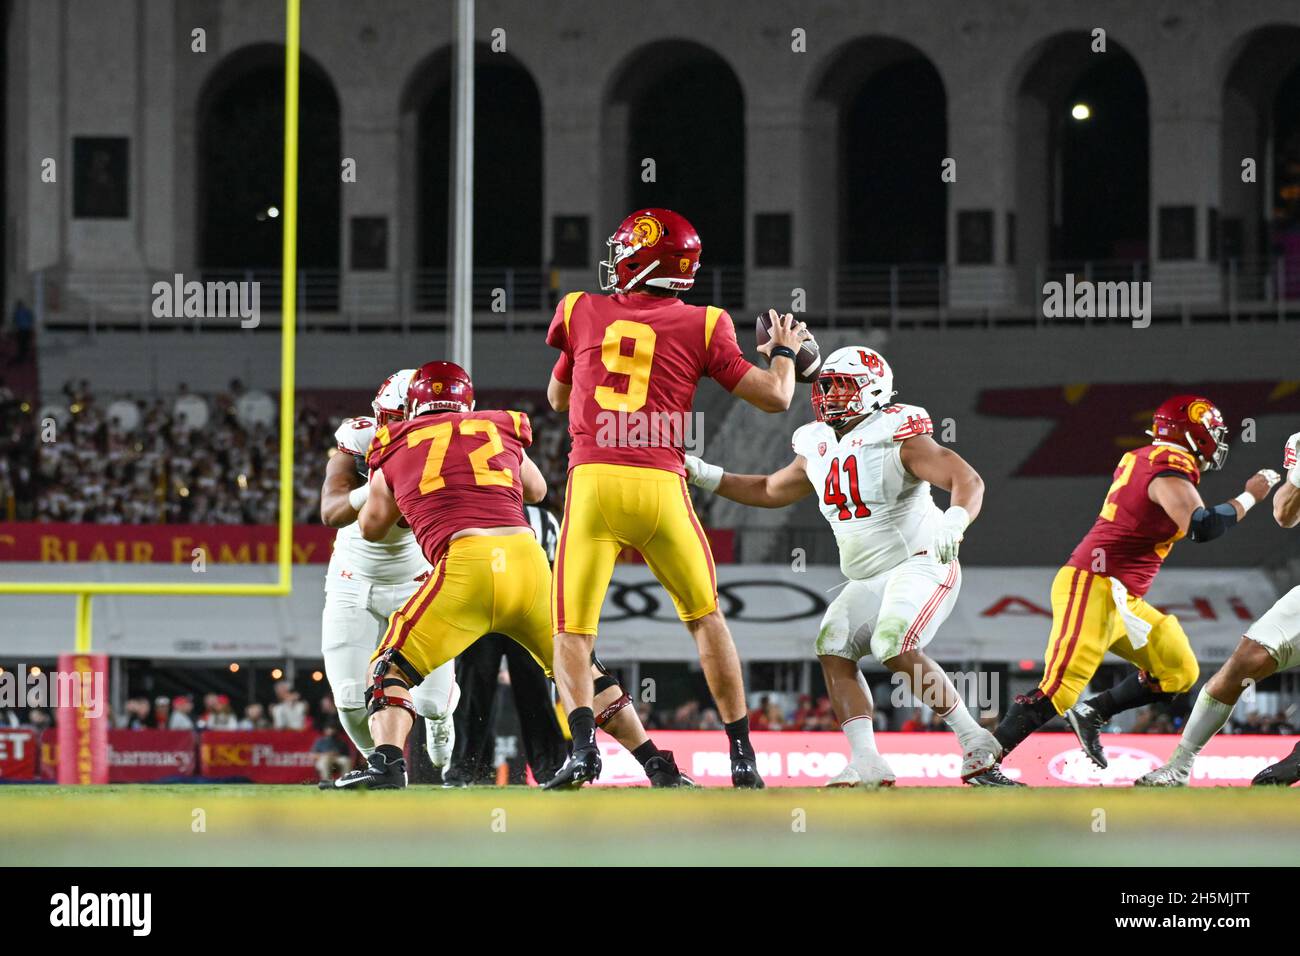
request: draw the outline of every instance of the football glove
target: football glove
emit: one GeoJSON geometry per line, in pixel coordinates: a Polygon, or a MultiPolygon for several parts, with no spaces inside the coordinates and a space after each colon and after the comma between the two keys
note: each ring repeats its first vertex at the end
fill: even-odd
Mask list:
{"type": "Polygon", "coordinates": [[[959,506],[952,506],[945,511],[939,520],[929,551],[941,564],[948,564],[957,559],[960,544],[971,519],[967,511],[959,506]]]}

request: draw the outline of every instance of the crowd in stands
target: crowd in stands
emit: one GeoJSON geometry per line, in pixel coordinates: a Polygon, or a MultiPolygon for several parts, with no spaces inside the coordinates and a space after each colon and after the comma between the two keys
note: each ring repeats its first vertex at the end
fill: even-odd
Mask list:
{"type": "MultiPolygon", "coordinates": [[[[270,398],[234,380],[219,395],[197,396],[183,389],[171,396],[130,397],[140,417],[130,428],[109,412],[112,400],[91,393],[86,381],[66,383],[57,404],[60,416],[16,400],[0,381],[0,515],[10,520],[128,524],[275,524],[279,490],[278,430],[274,420],[262,425],[270,398]],[[196,403],[207,422],[194,425],[196,403]]],[[[307,402],[296,409],[294,496],[295,523],[317,523],[323,458],[334,446],[333,433],[341,418],[324,415],[307,402]]],[[[535,441],[531,455],[546,475],[556,507],[563,492],[568,446],[566,424],[541,399],[513,396],[511,404],[527,412],[533,420],[535,441]]]]}
{"type": "Polygon", "coordinates": [[[149,729],[246,731],[263,730],[321,730],[337,722],[337,711],[329,694],[322,697],[314,709],[286,680],[275,684],[275,701],[269,705],[256,701],[247,703],[238,714],[227,694],[208,693],[203,696],[201,711],[192,694],[182,694],[174,697],[158,696],[151,701],[148,696],[134,696],[127,700],[123,713],[117,716],[114,725],[122,729],[139,730],[149,729]]]}

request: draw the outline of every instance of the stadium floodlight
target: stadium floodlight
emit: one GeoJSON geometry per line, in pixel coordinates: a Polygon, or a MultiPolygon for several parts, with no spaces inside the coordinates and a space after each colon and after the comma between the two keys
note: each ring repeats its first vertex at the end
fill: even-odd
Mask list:
{"type": "Polygon", "coordinates": [[[292,581],[295,352],[297,272],[296,255],[298,195],[300,0],[286,0],[284,161],[283,180],[284,193],[279,211],[283,221],[282,254],[282,299],[279,440],[279,473],[277,575],[274,583],[186,583],[75,581],[45,582],[0,582],[0,595],[74,595],[76,599],[75,653],[89,654],[92,634],[91,598],[95,595],[198,596],[284,597],[290,594],[292,581]]]}
{"type": "Polygon", "coordinates": [[[1091,108],[1085,103],[1080,102],[1073,105],[1071,111],[1071,115],[1073,119],[1081,121],[1091,118],[1091,108]]]}

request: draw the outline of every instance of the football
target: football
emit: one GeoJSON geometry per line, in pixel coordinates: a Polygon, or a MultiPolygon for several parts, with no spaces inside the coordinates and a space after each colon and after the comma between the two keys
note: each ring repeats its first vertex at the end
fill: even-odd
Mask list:
{"type": "MultiPolygon", "coordinates": [[[[803,342],[795,358],[796,380],[805,383],[815,382],[822,364],[822,359],[817,341],[811,336],[803,342]]],[[[756,322],[756,344],[761,347],[767,344],[771,338],[772,316],[770,312],[758,316],[756,322]]]]}

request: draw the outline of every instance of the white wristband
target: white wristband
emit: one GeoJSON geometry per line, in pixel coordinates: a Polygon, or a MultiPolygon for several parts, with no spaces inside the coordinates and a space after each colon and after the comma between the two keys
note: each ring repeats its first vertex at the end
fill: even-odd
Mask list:
{"type": "Polygon", "coordinates": [[[1232,499],[1242,506],[1243,513],[1247,512],[1258,502],[1253,494],[1249,492],[1244,492],[1232,499]]]}
{"type": "Polygon", "coordinates": [[[1288,482],[1293,486],[1300,489],[1300,465],[1297,465],[1290,470],[1287,477],[1288,482]]]}
{"type": "Polygon", "coordinates": [[[701,461],[697,466],[692,483],[697,486],[702,488],[711,493],[716,492],[724,473],[724,469],[720,466],[701,461]]]}
{"type": "Polygon", "coordinates": [[[944,520],[960,524],[960,530],[963,531],[968,527],[971,521],[970,515],[964,507],[954,505],[949,507],[944,513],[944,520]]]}
{"type": "Polygon", "coordinates": [[[349,492],[348,501],[353,510],[359,512],[367,499],[369,492],[369,483],[360,486],[349,492]]]}

